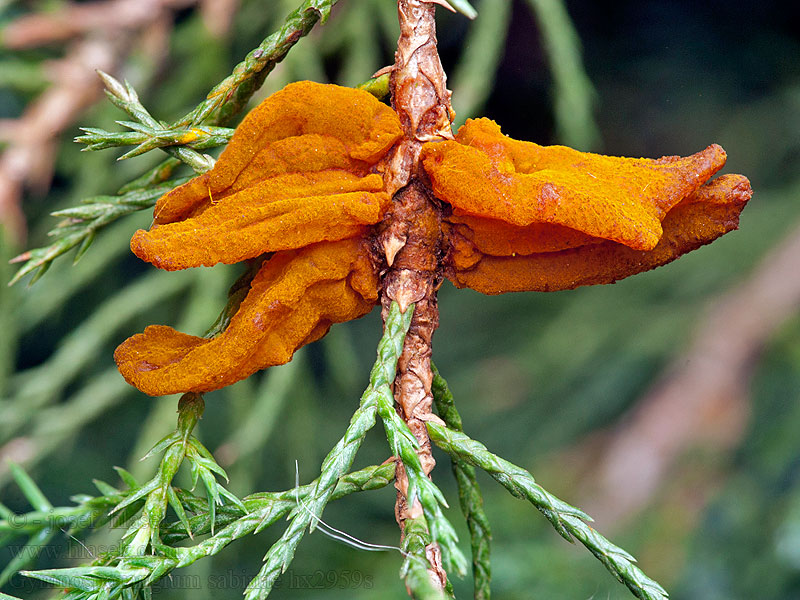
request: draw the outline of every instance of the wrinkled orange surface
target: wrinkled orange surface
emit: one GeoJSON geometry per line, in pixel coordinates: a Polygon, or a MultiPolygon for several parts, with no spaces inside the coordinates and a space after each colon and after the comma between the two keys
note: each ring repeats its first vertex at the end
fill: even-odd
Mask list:
{"type": "Polygon", "coordinates": [[[739,214],[750,197],[751,191],[746,178],[738,175],[725,175],[704,186],[669,212],[662,223],[664,234],[656,247],[649,251],[637,250],[616,242],[600,240],[583,246],[554,252],[543,252],[512,256],[507,254],[485,255],[465,238],[454,236],[453,261],[446,274],[457,287],[468,287],[487,294],[497,294],[515,291],[556,291],[587,285],[611,283],[637,273],[663,265],[690,251],[710,242],[737,227],[739,214]]]}
{"type": "Polygon", "coordinates": [[[390,203],[380,175],[368,173],[373,165],[399,138],[402,132],[396,113],[366,92],[335,86],[298,81],[266,99],[244,119],[212,170],[164,195],[156,205],[154,225],[150,231],[136,231],[131,245],[135,255],[167,270],[236,262],[267,252],[297,248],[319,241],[344,239],[358,234],[364,226],[379,222],[390,203]]]}
{"type": "Polygon", "coordinates": [[[313,173],[297,173],[272,177],[225,197],[190,219],[136,232],[130,246],[137,256],[163,269],[172,270],[223,263],[232,264],[267,252],[299,248],[318,241],[333,241],[357,235],[367,226],[379,221],[392,200],[382,190],[382,178],[375,174],[359,177],[344,171],[327,170],[313,173]]]}
{"type": "MultiPolygon", "coordinates": [[[[114,355],[121,372],[129,382],[150,395],[210,391],[235,382],[260,369],[287,362],[298,348],[323,336],[332,323],[355,319],[369,312],[378,301],[380,264],[373,264],[374,226],[383,220],[392,204],[377,166],[403,134],[395,112],[363,91],[300,81],[266,99],[244,119],[213,169],[164,195],[156,205],[153,228],[135,233],[130,245],[137,256],[167,270],[236,262],[274,252],[262,265],[226,331],[210,340],[154,325],[120,345],[114,355]]],[[[450,249],[444,260],[445,275],[458,287],[468,287],[490,295],[515,291],[550,291],[611,282],[671,261],[737,227],[739,214],[752,193],[746,177],[728,174],[708,182],[725,163],[725,152],[716,144],[687,158],[636,159],[601,156],[558,146],[545,147],[507,138],[490,119],[468,120],[453,141],[429,142],[422,147],[421,164],[432,193],[443,203],[442,228],[450,249]]]]}
{"type": "Polygon", "coordinates": [[[364,91],[300,81],[267,98],[244,119],[212,170],[165,194],[156,205],[152,230],[135,232],[130,246],[137,256],[167,270],[236,262],[273,252],[253,281],[248,294],[224,332],[212,340],[196,337],[162,326],[152,326],[121,344],[114,355],[121,373],[131,383],[149,395],[208,391],[229,385],[263,368],[287,362],[298,348],[325,335],[332,323],[355,319],[369,312],[377,301],[378,281],[364,241],[369,226],[381,220],[391,201],[373,167],[403,133],[398,119],[392,110],[364,91]]]}
{"type": "Polygon", "coordinates": [[[752,193],[746,177],[731,174],[706,183],[725,163],[726,153],[716,144],[693,156],[652,159],[619,158],[579,152],[563,146],[545,147],[509,138],[489,119],[469,120],[459,131],[455,140],[430,143],[423,148],[422,159],[435,195],[452,206],[452,212],[445,220],[452,250],[445,273],[455,285],[491,294],[519,291],[552,291],[614,281],[667,263],[713,240],[738,226],[738,216],[752,193]]]}
{"type": "Polygon", "coordinates": [[[203,392],[229,385],[263,368],[288,362],[297,348],[324,335],[332,323],[343,322],[363,316],[373,308],[377,300],[378,281],[360,239],[350,239],[336,242],[315,244],[299,250],[279,252],[264,263],[251,285],[250,291],[224,332],[216,338],[206,339],[185,334],[165,326],[153,326],[127,340],[116,349],[115,358],[121,373],[134,386],[151,395],[163,395],[188,391],[203,392]]]}
{"type": "Polygon", "coordinates": [[[434,194],[465,214],[498,219],[512,225],[557,224],[591,236],[622,243],[638,250],[650,250],[658,243],[662,232],[660,223],[667,211],[696,190],[724,165],[726,156],[721,147],[713,145],[704,151],[686,158],[668,157],[656,160],[612,157],[580,152],[563,146],[544,147],[532,143],[513,140],[502,134],[498,125],[487,119],[469,120],[458,132],[456,140],[427,144],[423,150],[422,161],[431,181],[434,194]]]}

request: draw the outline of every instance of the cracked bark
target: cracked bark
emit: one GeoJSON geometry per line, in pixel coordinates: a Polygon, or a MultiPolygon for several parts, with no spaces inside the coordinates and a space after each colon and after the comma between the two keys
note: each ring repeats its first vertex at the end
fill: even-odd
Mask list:
{"type": "MultiPolygon", "coordinates": [[[[386,264],[383,280],[382,302],[384,321],[392,301],[397,301],[403,311],[414,302],[415,311],[399,362],[394,387],[395,407],[418,441],[420,461],[426,474],[430,474],[435,464],[425,424],[432,416],[431,372],[430,361],[432,336],[438,324],[438,308],[436,294],[442,280],[443,239],[441,233],[441,205],[429,191],[419,170],[418,159],[422,143],[437,139],[452,139],[450,93],[446,88],[446,78],[437,53],[433,4],[416,0],[398,0],[398,12],[401,32],[390,81],[392,104],[403,125],[405,135],[388,160],[384,176],[387,188],[393,195],[393,206],[383,223],[377,241],[386,264]]],[[[418,516],[423,512],[418,500],[409,506],[406,499],[408,482],[403,463],[398,463],[395,487],[399,490],[395,510],[398,523],[403,530],[406,519],[418,516]]],[[[439,548],[432,543],[427,549],[431,579],[443,589],[446,584],[446,574],[442,566],[439,548]]]]}

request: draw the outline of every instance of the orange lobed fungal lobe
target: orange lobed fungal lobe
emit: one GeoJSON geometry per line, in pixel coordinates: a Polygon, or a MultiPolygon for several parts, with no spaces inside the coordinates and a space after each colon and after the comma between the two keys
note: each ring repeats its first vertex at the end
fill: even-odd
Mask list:
{"type": "MultiPolygon", "coordinates": [[[[459,131],[455,140],[425,144],[422,151],[423,167],[430,178],[434,195],[454,207],[454,214],[493,219],[518,227],[547,224],[565,227],[592,237],[618,242],[637,250],[653,250],[662,235],[661,221],[670,209],[693,193],[725,164],[726,155],[721,147],[713,145],[702,152],[685,158],[667,157],[658,160],[612,157],[580,152],[563,146],[544,147],[533,143],[516,141],[504,135],[496,123],[486,118],[468,121],[459,131]]],[[[555,237],[562,237],[565,232],[557,229],[555,237]]]]}
{"type": "Polygon", "coordinates": [[[639,159],[602,156],[559,146],[545,147],[508,138],[492,120],[469,120],[457,133],[456,140],[430,143],[422,148],[422,160],[434,194],[453,208],[443,221],[452,248],[445,274],[457,285],[490,294],[518,291],[552,291],[614,281],[665,264],[737,227],[739,214],[752,194],[747,178],[731,174],[706,183],[725,163],[726,154],[717,144],[686,158],[639,159]]]}
{"type": "Polygon", "coordinates": [[[299,248],[311,243],[344,239],[358,234],[365,226],[379,222],[390,203],[380,176],[370,171],[403,134],[397,114],[366,92],[344,87],[299,81],[270,96],[246,116],[212,170],[163,195],[155,207],[154,227],[149,231],[139,230],[132,239],[132,250],[142,259],[169,270],[236,262],[267,252],[299,248]]]}
{"type": "Polygon", "coordinates": [[[372,310],[378,298],[378,281],[364,242],[357,238],[316,244],[299,250],[279,252],[265,262],[251,283],[249,292],[224,332],[211,340],[182,333],[165,326],[151,326],[122,343],[114,353],[118,368],[127,381],[142,391],[153,396],[187,392],[206,392],[232,384],[261,369],[288,362],[297,349],[323,336],[332,324],[359,318],[372,310]]]}
{"type": "MultiPolygon", "coordinates": [[[[245,118],[213,169],[160,198],[152,229],[135,233],[130,245],[137,256],[167,270],[237,262],[270,252],[225,331],[212,340],[184,334],[164,326],[152,326],[121,344],[114,355],[120,371],[128,382],[150,395],[210,391],[234,383],[260,369],[288,362],[298,348],[323,336],[332,323],[355,319],[369,312],[377,302],[379,284],[368,246],[373,226],[383,220],[392,202],[379,171],[381,161],[403,134],[397,114],[364,91],[300,81],[271,96],[245,118]]],[[[551,291],[614,281],[667,263],[737,227],[739,214],[752,194],[747,178],[728,174],[708,183],[709,178],[725,164],[725,152],[716,144],[688,158],[637,159],[600,156],[558,146],[544,147],[507,138],[489,119],[477,119],[462,127],[455,140],[425,143],[419,156],[433,192],[444,204],[440,222],[450,246],[444,274],[457,285],[490,294],[518,291],[551,291]]]]}
{"type": "Polygon", "coordinates": [[[671,210],[662,223],[664,234],[653,250],[637,250],[616,242],[599,240],[590,244],[553,252],[540,252],[527,255],[487,255],[480,251],[473,242],[457,232],[450,233],[453,246],[452,259],[446,274],[457,287],[467,287],[486,294],[496,294],[518,291],[557,291],[585,285],[612,283],[628,276],[664,265],[738,227],[739,215],[752,194],[748,180],[740,175],[724,175],[702,187],[671,210]]]}
{"type": "Polygon", "coordinates": [[[297,173],[275,176],[222,199],[192,218],[173,224],[154,227],[151,231],[137,231],[131,241],[131,248],[136,255],[162,269],[173,270],[224,263],[231,264],[269,252],[300,248],[321,241],[333,241],[358,235],[367,226],[379,221],[391,202],[390,196],[382,191],[383,183],[379,175],[374,174],[361,177],[340,171],[322,171],[313,173],[297,173]]]}
{"type": "Polygon", "coordinates": [[[137,256],[167,270],[236,262],[274,252],[252,280],[249,291],[224,332],[211,340],[194,336],[163,326],[152,326],[121,344],[114,354],[120,371],[129,383],[151,395],[209,391],[234,383],[258,370],[287,362],[298,348],[325,335],[332,323],[352,320],[369,312],[377,302],[378,282],[364,238],[370,226],[380,221],[391,203],[376,165],[403,134],[397,114],[364,91],[300,81],[272,95],[246,116],[212,170],[165,194],[156,205],[152,230],[135,232],[130,246],[137,256]]]}

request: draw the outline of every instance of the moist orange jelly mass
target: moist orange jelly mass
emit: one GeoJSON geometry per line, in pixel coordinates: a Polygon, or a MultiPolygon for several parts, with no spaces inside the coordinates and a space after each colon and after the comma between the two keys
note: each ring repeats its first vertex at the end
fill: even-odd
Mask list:
{"type": "MultiPolygon", "coordinates": [[[[153,228],[135,233],[130,246],[137,256],[165,270],[236,263],[270,253],[251,282],[250,289],[226,329],[212,340],[188,335],[165,326],[152,326],[122,343],[114,354],[120,371],[130,383],[149,395],[211,391],[238,381],[263,368],[288,362],[299,347],[323,337],[332,324],[362,317],[378,303],[380,265],[373,250],[375,231],[391,204],[382,176],[384,160],[404,133],[395,112],[363,90],[299,81],[268,97],[243,120],[212,170],[165,194],[156,204],[153,228]]],[[[717,145],[685,158],[642,159],[601,156],[558,146],[541,146],[508,138],[491,119],[468,120],[453,140],[431,141],[422,146],[420,178],[443,206],[442,227],[449,246],[443,273],[458,287],[468,287],[490,295],[514,291],[550,291],[610,282],[660,266],[737,228],[739,215],[752,193],[748,180],[740,175],[724,175],[708,181],[725,164],[726,153],[717,145]]]]}

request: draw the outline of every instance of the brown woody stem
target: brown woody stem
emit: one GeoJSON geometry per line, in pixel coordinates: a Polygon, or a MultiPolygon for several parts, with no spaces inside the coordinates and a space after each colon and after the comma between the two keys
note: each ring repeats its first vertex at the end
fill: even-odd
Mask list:
{"type": "MultiPolygon", "coordinates": [[[[393,206],[382,225],[377,244],[388,265],[383,280],[382,301],[384,320],[392,301],[397,301],[402,311],[415,302],[415,311],[399,362],[394,387],[395,407],[418,441],[420,461],[427,475],[435,465],[425,424],[432,416],[431,340],[438,323],[437,291],[442,279],[443,240],[441,230],[441,206],[425,185],[425,179],[419,171],[419,154],[422,143],[437,139],[452,139],[450,93],[446,88],[446,78],[437,52],[433,4],[416,0],[398,0],[398,12],[401,32],[390,82],[393,106],[403,125],[405,134],[387,163],[384,177],[387,189],[393,194],[393,206]]],[[[408,481],[403,464],[398,462],[395,485],[398,491],[396,518],[404,532],[407,519],[419,517],[423,512],[418,500],[410,507],[407,501],[408,481]]],[[[427,549],[431,578],[443,589],[447,582],[438,546],[431,544],[427,549]]]]}

